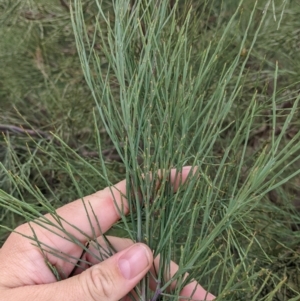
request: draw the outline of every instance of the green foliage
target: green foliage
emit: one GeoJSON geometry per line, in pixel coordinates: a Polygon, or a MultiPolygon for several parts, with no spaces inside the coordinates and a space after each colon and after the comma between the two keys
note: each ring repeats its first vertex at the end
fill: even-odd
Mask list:
{"type": "MultiPolygon", "coordinates": [[[[0,118],[4,135],[0,144],[1,168],[0,210],[6,228],[12,228],[24,219],[30,220],[67,202],[112,184],[124,174],[127,180],[127,197],[132,212],[112,229],[112,233],[147,243],[163,260],[155,278],[161,287],[163,300],[177,300],[179,292],[186,283],[195,279],[222,300],[298,300],[300,293],[300,232],[296,231],[300,221],[296,208],[299,192],[299,87],[298,78],[299,62],[297,18],[300,8],[295,2],[279,1],[161,1],[145,0],[85,1],[75,0],[71,7],[71,21],[65,1],[61,6],[45,1],[19,2],[13,7],[3,3],[2,34],[7,38],[0,42],[6,47],[0,58],[8,66],[0,71],[0,84],[4,101],[0,118]],[[197,166],[197,172],[175,193],[169,181],[170,168],[181,170],[184,165],[197,166]],[[169,268],[169,258],[179,263],[179,270],[170,281],[162,276],[169,268]],[[179,282],[176,290],[169,293],[166,289],[173,280],[179,282]],[[16,135],[16,128],[7,125],[25,126],[29,131],[18,129],[20,136],[16,135]],[[30,20],[25,16],[28,11],[38,19],[30,20]],[[15,45],[14,51],[8,51],[9,40],[15,45]],[[155,187],[159,179],[161,184],[156,192],[155,187]],[[74,56],[76,46],[80,58],[74,56]]],[[[154,293],[148,290],[147,279],[136,289],[141,300],[151,300],[154,293]]]]}

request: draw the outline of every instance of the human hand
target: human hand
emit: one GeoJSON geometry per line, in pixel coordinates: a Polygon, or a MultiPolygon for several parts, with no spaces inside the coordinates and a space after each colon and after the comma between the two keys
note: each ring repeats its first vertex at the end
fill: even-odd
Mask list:
{"type": "MultiPolygon", "coordinates": [[[[100,263],[91,255],[98,250],[91,246],[88,253],[84,253],[83,261],[87,263],[75,268],[74,262],[67,261],[64,257],[53,254],[53,250],[59,250],[60,254],[67,254],[72,258],[80,258],[82,249],[79,245],[65,238],[63,232],[59,233],[53,225],[46,228],[34,223],[20,225],[8,238],[0,250],[0,299],[8,301],[54,301],[58,300],[71,301],[114,301],[124,298],[138,283],[150,269],[158,269],[159,258],[153,259],[152,251],[145,244],[135,243],[127,239],[109,238],[117,253],[100,263]],[[64,271],[66,279],[57,281],[46,261],[58,271],[64,271]],[[46,257],[38,246],[33,246],[31,239],[25,238],[34,236],[41,242],[46,252],[46,257]]],[[[83,245],[87,244],[87,237],[98,237],[99,243],[104,245],[100,230],[104,233],[120,218],[119,211],[116,206],[123,209],[124,213],[128,214],[128,204],[124,196],[126,192],[126,184],[125,180],[113,186],[97,192],[91,195],[68,204],[60,208],[56,212],[60,217],[61,227],[83,245]],[[88,220],[87,214],[97,218],[88,220]]],[[[207,292],[198,283],[194,282],[187,285],[181,292],[181,296],[190,297],[194,300],[212,300],[216,297],[207,292]]],[[[170,177],[175,190],[187,179],[190,169],[186,167],[182,170],[181,183],[176,175],[176,170],[172,170],[170,177]]],[[[171,277],[175,273],[178,267],[172,261],[171,266],[171,277]]],[[[56,224],[58,223],[52,215],[46,214],[47,219],[56,224]]]]}

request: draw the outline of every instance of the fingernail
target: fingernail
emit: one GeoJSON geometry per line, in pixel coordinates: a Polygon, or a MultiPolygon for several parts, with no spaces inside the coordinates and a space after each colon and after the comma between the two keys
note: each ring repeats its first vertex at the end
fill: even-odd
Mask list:
{"type": "Polygon", "coordinates": [[[193,166],[184,166],[182,169],[182,171],[184,171],[188,170],[190,172],[191,169],[192,171],[193,176],[196,172],[197,172],[198,168],[197,166],[191,167],[193,166]]]}
{"type": "Polygon", "coordinates": [[[131,279],[135,277],[145,270],[149,265],[150,263],[148,252],[146,248],[142,245],[141,244],[137,244],[132,247],[124,254],[120,257],[118,262],[119,268],[123,276],[127,279],[131,279]]]}

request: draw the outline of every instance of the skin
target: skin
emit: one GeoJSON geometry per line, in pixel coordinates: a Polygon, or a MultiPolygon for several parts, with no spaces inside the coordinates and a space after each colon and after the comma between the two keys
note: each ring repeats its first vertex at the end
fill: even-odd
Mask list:
{"type": "MultiPolygon", "coordinates": [[[[92,244],[89,248],[90,252],[84,254],[83,259],[90,262],[74,269],[74,263],[69,262],[47,252],[47,261],[59,271],[64,271],[67,278],[58,282],[46,263],[44,255],[37,246],[33,245],[31,240],[21,235],[32,237],[33,233],[49,250],[53,248],[76,258],[80,258],[83,248],[48,230],[53,230],[59,235],[58,229],[49,227],[46,229],[34,223],[20,225],[8,238],[0,250],[0,295],[2,300],[11,301],[49,301],[63,300],[68,301],[106,301],[129,300],[127,296],[150,269],[154,274],[154,267],[158,270],[159,262],[159,257],[154,259],[152,252],[148,246],[125,239],[113,237],[108,238],[118,253],[101,262],[97,261],[92,254],[98,252],[92,244]],[[72,272],[72,277],[68,277],[72,272]]],[[[62,224],[65,229],[84,245],[88,242],[86,236],[92,237],[96,234],[99,243],[105,248],[105,244],[98,227],[97,219],[104,234],[120,217],[116,206],[123,209],[125,214],[128,214],[128,204],[126,198],[126,184],[125,180],[113,186],[102,190],[84,198],[75,201],[57,209],[57,213],[63,220],[62,224]],[[87,220],[87,209],[89,216],[97,216],[93,219],[87,220]]],[[[190,297],[194,300],[212,300],[216,298],[197,283],[193,282],[186,286],[181,292],[181,297],[190,297]]],[[[175,189],[192,174],[191,167],[184,167],[181,173],[181,177],[176,176],[176,170],[172,170],[170,178],[175,189]]],[[[171,275],[177,272],[178,266],[171,261],[171,275]]],[[[149,286],[155,290],[156,284],[152,279],[149,286]]],[[[46,218],[56,223],[52,216],[48,214],[46,218]]],[[[177,283],[172,283],[170,290],[175,287],[177,283]]]]}

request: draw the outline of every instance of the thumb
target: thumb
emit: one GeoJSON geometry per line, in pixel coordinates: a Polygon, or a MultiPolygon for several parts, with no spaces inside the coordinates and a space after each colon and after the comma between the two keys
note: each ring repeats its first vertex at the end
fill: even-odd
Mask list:
{"type": "Polygon", "coordinates": [[[109,301],[115,301],[119,300],[129,293],[145,275],[152,265],[153,259],[151,250],[145,244],[136,244],[118,253],[101,263],[93,266],[77,276],[68,279],[63,290],[68,292],[66,298],[59,297],[59,300],[73,301],[74,300],[109,301]],[[71,299],[70,296],[70,292],[73,292],[71,299]]]}
{"type": "Polygon", "coordinates": [[[116,301],[121,299],[131,291],[145,275],[152,265],[153,261],[153,256],[151,250],[144,244],[138,243],[116,254],[104,261],[89,268],[80,274],[62,281],[44,285],[19,287],[10,291],[10,297],[16,293],[18,298],[14,300],[30,300],[26,297],[31,296],[31,300],[56,301],[60,300],[69,301],[116,301]],[[19,297],[23,295],[24,299],[19,297]]]}

